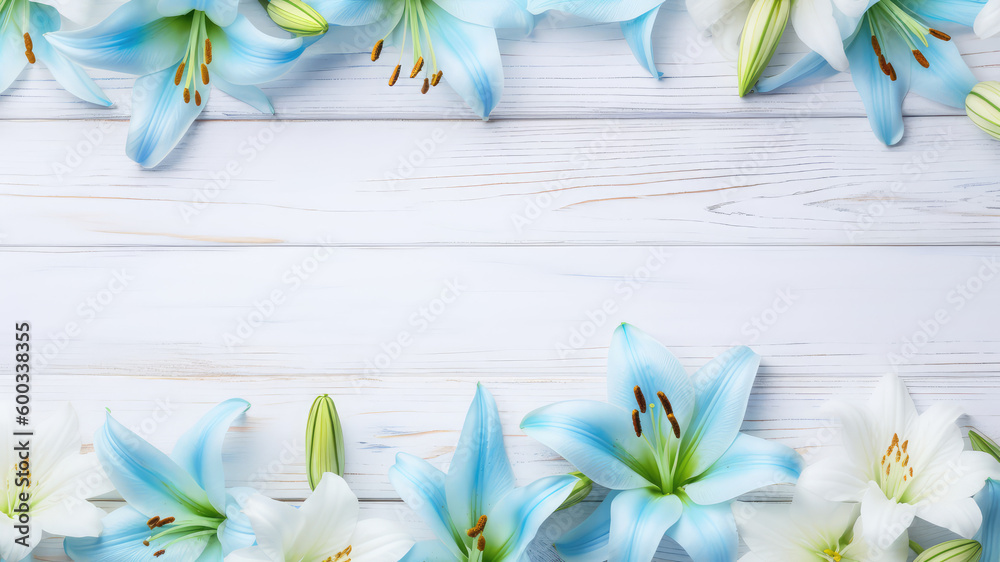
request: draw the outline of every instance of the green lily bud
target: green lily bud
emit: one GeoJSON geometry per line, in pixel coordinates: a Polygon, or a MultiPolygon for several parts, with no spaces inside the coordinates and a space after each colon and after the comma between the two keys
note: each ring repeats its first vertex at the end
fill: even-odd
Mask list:
{"type": "Polygon", "coordinates": [[[970,430],[969,435],[973,450],[987,453],[994,457],[996,460],[1000,461],[1000,447],[994,441],[975,430],[970,430]]]}
{"type": "Polygon", "coordinates": [[[1000,82],[993,81],[979,82],[966,97],[966,110],[969,117],[978,127],[996,139],[1000,139],[1000,82]]]}
{"type": "Polygon", "coordinates": [[[737,67],[739,86],[739,96],[744,96],[754,87],[773,56],[785,29],[790,15],[791,0],[755,0],[747,17],[740,40],[737,67]]]}
{"type": "Polygon", "coordinates": [[[975,562],[979,560],[982,552],[982,546],[976,540],[969,540],[962,539],[948,541],[926,549],[916,558],[914,562],[975,562]]]}
{"type": "Polygon", "coordinates": [[[570,475],[577,477],[578,481],[567,499],[560,506],[557,511],[569,508],[583,501],[591,493],[593,486],[593,481],[581,472],[574,472],[570,475]]]}
{"type": "Polygon", "coordinates": [[[331,472],[343,477],[345,469],[344,441],[341,423],[333,400],[327,394],[316,398],[312,405],[308,418],[306,434],[306,466],[309,485],[314,490],[319,483],[324,473],[331,472]]]}
{"type": "Polygon", "coordinates": [[[329,27],[328,23],[322,15],[302,0],[270,0],[267,5],[267,12],[271,19],[282,29],[299,36],[313,36],[325,34],[329,27]]]}

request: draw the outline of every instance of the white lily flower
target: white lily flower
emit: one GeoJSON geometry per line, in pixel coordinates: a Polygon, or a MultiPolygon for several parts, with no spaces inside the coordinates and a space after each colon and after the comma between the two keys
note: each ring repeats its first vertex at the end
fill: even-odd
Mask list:
{"type": "Polygon", "coordinates": [[[905,562],[908,555],[908,534],[904,532],[886,547],[875,546],[865,539],[864,527],[859,504],[829,502],[810,493],[799,490],[791,504],[753,504],[740,502],[734,503],[733,510],[739,531],[750,551],[739,562],[768,562],[773,561],[794,562],[905,562]]]}
{"type": "Polygon", "coordinates": [[[225,562],[375,562],[396,562],[408,552],[414,542],[406,531],[398,524],[387,520],[373,519],[358,521],[359,501],[342,477],[332,473],[325,473],[311,496],[299,508],[256,494],[245,500],[243,510],[250,520],[258,542],[255,546],[234,551],[225,558],[225,562]]]}
{"type": "Polygon", "coordinates": [[[24,482],[18,477],[20,458],[15,449],[24,441],[15,435],[7,416],[0,417],[0,463],[4,491],[0,507],[0,560],[7,562],[18,562],[27,558],[45,534],[80,537],[98,535],[102,530],[102,519],[107,513],[86,500],[114,489],[93,453],[80,454],[82,444],[77,416],[71,405],[67,404],[51,414],[35,428],[33,436],[27,437],[30,486],[23,486],[24,482]],[[21,493],[27,493],[30,499],[27,503],[29,520],[26,540],[16,526],[20,525],[21,493]]]}
{"type": "Polygon", "coordinates": [[[842,444],[832,449],[832,454],[805,469],[799,480],[799,486],[831,501],[861,502],[860,516],[866,522],[865,539],[884,549],[905,532],[915,516],[970,539],[982,523],[982,515],[972,496],[981,489],[988,477],[999,478],[998,466],[988,454],[965,450],[961,432],[955,422],[963,413],[953,405],[935,404],[919,416],[905,385],[893,374],[882,379],[867,404],[833,403],[833,414],[840,419],[842,444]]]}

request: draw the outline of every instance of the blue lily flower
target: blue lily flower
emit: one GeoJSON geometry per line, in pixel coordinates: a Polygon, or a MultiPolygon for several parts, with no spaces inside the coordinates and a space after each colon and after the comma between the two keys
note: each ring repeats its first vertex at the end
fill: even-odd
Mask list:
{"type": "Polygon", "coordinates": [[[146,168],[156,166],[175,147],[207,103],[212,85],[262,112],[273,113],[273,108],[266,96],[255,85],[278,78],[292,66],[307,45],[302,38],[287,39],[271,37],[258,30],[243,16],[237,13],[238,0],[131,0],[95,26],[86,29],[50,34],[47,39],[60,51],[83,64],[138,75],[132,98],[132,116],[127,144],[127,155],[146,168]]]}
{"type": "Polygon", "coordinates": [[[770,484],[795,482],[803,466],[801,457],[788,447],[739,432],[760,358],[747,347],[736,347],[718,357],[689,377],[678,360],[654,339],[626,323],[616,328],[609,354],[608,387],[609,403],[585,400],[562,402],[543,407],[527,415],[520,426],[525,432],[555,450],[595,482],[613,490],[596,511],[577,528],[566,534],[556,545],[563,559],[571,562],[584,561],[647,562],[652,559],[664,535],[674,538],[695,562],[728,562],[736,559],[738,541],[735,520],[730,507],[731,500],[744,493],[770,484]]]}
{"type": "Polygon", "coordinates": [[[854,83],[863,101],[871,127],[877,138],[886,145],[895,145],[903,137],[902,101],[910,90],[928,99],[957,108],[964,108],[966,97],[977,81],[948,34],[934,27],[949,23],[971,27],[984,4],[984,0],[833,0],[807,0],[793,4],[792,17],[798,31],[809,29],[811,33],[799,35],[813,51],[780,74],[758,81],[757,92],[770,92],[788,84],[823,78],[849,69],[854,83]]]}
{"type": "Polygon", "coordinates": [[[389,472],[390,480],[402,499],[430,525],[437,539],[417,543],[404,558],[403,562],[520,562],[528,545],[541,525],[569,497],[578,479],[573,475],[564,475],[541,478],[522,488],[515,488],[515,478],[505,450],[497,405],[489,392],[480,384],[468,414],[447,475],[419,457],[400,452],[389,472]]]}
{"type": "Polygon", "coordinates": [[[653,25],[664,0],[528,0],[527,7],[532,14],[541,14],[549,10],[555,10],[571,14],[601,23],[619,23],[629,46],[638,62],[654,77],[659,78],[664,74],[656,70],[651,44],[653,25]]]}
{"type": "MultiPolygon", "coordinates": [[[[329,24],[339,26],[368,26],[364,34],[373,38],[372,61],[379,60],[385,43],[395,44],[403,51],[408,45],[412,53],[412,63],[407,62],[404,69],[402,52],[389,80],[389,86],[395,85],[402,74],[408,74],[410,78],[422,78],[420,91],[425,94],[444,79],[482,119],[487,119],[500,100],[503,88],[504,74],[495,30],[511,28],[530,30],[535,18],[525,9],[524,0],[333,0],[306,0],[329,24]]],[[[339,35],[332,29],[327,41],[332,43],[339,35]]]]}
{"type": "Polygon", "coordinates": [[[95,538],[66,538],[65,551],[73,560],[91,562],[120,562],[128,560],[156,560],[160,562],[222,562],[225,555],[234,550],[251,546],[256,540],[250,521],[241,511],[241,501],[253,495],[253,489],[225,488],[221,448],[226,432],[233,421],[249,408],[249,403],[240,399],[231,399],[216,406],[180,438],[169,457],[108,415],[105,423],[95,435],[94,447],[105,471],[128,505],[106,516],[102,534],[95,538]]]}
{"type": "Polygon", "coordinates": [[[1000,562],[1000,483],[992,479],[987,479],[985,487],[974,497],[982,513],[983,521],[981,526],[974,539],[980,543],[983,549],[980,560],[984,562],[1000,562]]]}
{"type": "Polygon", "coordinates": [[[61,53],[52,48],[45,36],[46,33],[59,30],[62,22],[58,11],[53,7],[42,3],[25,0],[0,0],[0,92],[5,91],[13,83],[28,64],[44,63],[52,74],[55,80],[68,91],[82,100],[102,106],[109,106],[113,104],[103,92],[81,68],[61,53]]]}

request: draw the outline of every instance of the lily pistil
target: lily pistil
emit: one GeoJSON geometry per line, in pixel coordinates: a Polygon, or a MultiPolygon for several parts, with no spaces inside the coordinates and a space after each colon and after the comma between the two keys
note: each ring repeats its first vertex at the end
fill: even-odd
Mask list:
{"type": "MultiPolygon", "coordinates": [[[[407,38],[410,37],[413,60],[413,66],[410,72],[410,78],[414,79],[423,72],[424,76],[420,92],[425,95],[432,86],[436,88],[443,76],[443,71],[439,70],[430,34],[426,13],[422,4],[422,0],[405,0],[403,15],[398,24],[403,26],[403,33],[400,52],[400,57],[389,79],[389,87],[394,86],[397,82],[402,71],[402,62],[407,38]],[[423,48],[425,42],[430,60],[429,67],[425,62],[423,48]]],[[[371,59],[374,63],[380,58],[386,39],[395,32],[395,27],[381,39],[376,42],[371,53],[371,59]]]]}
{"type": "Polygon", "coordinates": [[[895,34],[906,43],[916,61],[924,68],[930,68],[930,63],[918,47],[921,43],[925,47],[929,45],[928,36],[941,41],[950,41],[952,37],[941,31],[927,26],[919,16],[896,0],[880,0],[869,9],[866,15],[871,32],[871,44],[883,73],[893,81],[898,77],[892,62],[887,59],[881,47],[888,39],[887,34],[895,34]]]}

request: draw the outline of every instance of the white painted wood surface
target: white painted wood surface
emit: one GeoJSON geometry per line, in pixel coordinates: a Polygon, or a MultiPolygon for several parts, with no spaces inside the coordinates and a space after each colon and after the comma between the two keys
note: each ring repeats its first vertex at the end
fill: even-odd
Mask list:
{"type": "MultiPolygon", "coordinates": [[[[1000,236],[998,184],[1000,148],[959,113],[912,96],[906,103],[907,137],[897,148],[883,148],[872,136],[849,77],[773,96],[735,97],[733,69],[674,5],[657,21],[656,46],[665,80],[642,76],[616,26],[550,17],[526,40],[503,39],[508,88],[492,122],[474,120],[446,88],[429,95],[384,86],[386,68],[366,62],[364,51],[308,58],[286,77],[266,87],[279,113],[268,119],[219,94],[173,156],[155,171],[141,170],[124,156],[131,77],[94,73],[118,105],[107,110],[86,106],[55,87],[44,69],[31,69],[0,100],[0,281],[3,321],[29,320],[42,347],[35,397],[40,404],[73,401],[89,437],[107,408],[165,450],[208,406],[239,395],[254,405],[227,438],[229,480],[293,502],[306,496],[301,436],[310,399],[327,391],[336,397],[348,439],[348,478],[369,513],[401,518],[422,538],[428,531],[401,502],[384,477],[396,451],[410,451],[446,468],[477,380],[489,385],[500,405],[510,455],[521,483],[571,467],[517,429],[521,417],[533,408],[564,398],[604,398],[604,365],[610,333],[618,322],[629,321],[656,335],[692,370],[734,342],[749,344],[764,357],[744,429],[795,447],[809,457],[829,444],[819,406],[834,395],[864,398],[880,375],[895,369],[908,383],[920,408],[943,398],[961,403],[969,414],[961,423],[1000,436],[1000,330],[1000,236]]],[[[955,37],[980,78],[994,78],[1000,42],[955,37]]],[[[553,560],[548,544],[594,505],[590,501],[550,521],[531,554],[535,560],[553,560]]],[[[783,501],[790,490],[781,487],[752,494],[747,499],[783,501]]],[[[64,561],[56,540],[40,550],[38,560],[64,561]]],[[[657,560],[686,560],[678,549],[664,543],[657,560]]],[[[793,61],[802,46],[789,41],[778,63],[793,61]]]]}

